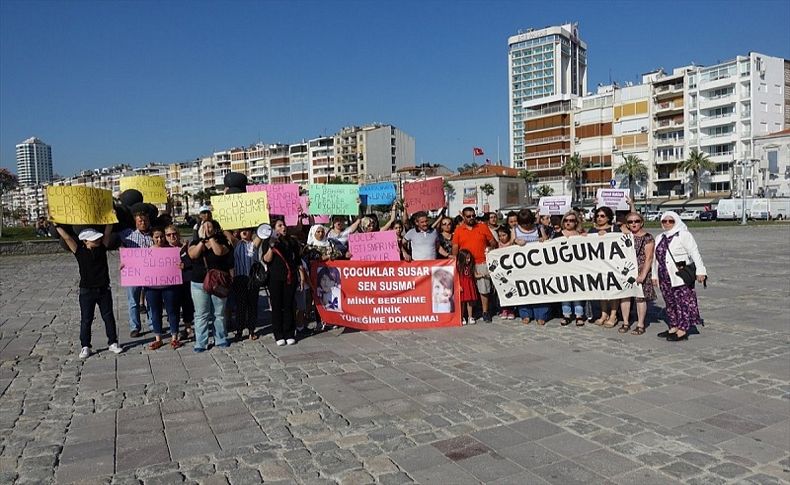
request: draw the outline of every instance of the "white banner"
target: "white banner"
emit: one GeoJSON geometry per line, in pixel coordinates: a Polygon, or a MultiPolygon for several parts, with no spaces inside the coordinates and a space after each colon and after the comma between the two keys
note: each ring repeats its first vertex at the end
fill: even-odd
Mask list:
{"type": "Polygon", "coordinates": [[[540,215],[563,215],[571,209],[571,195],[566,196],[546,196],[540,198],[538,206],[540,215]]]}
{"type": "Polygon", "coordinates": [[[630,211],[630,206],[627,200],[629,194],[629,190],[611,189],[598,189],[596,195],[598,207],[603,206],[609,207],[614,211],[630,211]]]}
{"type": "Polygon", "coordinates": [[[490,251],[487,255],[487,263],[502,306],[585,300],[607,300],[637,296],[637,285],[638,267],[632,235],[611,233],[603,236],[594,235],[555,239],[542,243],[529,243],[524,246],[514,246],[490,251]]]}

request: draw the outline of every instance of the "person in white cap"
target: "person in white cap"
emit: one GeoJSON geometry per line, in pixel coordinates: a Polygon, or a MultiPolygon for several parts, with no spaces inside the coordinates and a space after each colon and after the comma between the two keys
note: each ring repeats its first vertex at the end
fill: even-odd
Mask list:
{"type": "Polygon", "coordinates": [[[112,225],[105,225],[104,234],[92,228],[82,229],[78,235],[79,241],[75,241],[73,237],[61,227],[53,222],[53,225],[64,242],[76,257],[80,273],[79,292],[79,301],[81,318],[80,323],[80,340],[81,350],[78,357],[85,359],[91,355],[91,329],[97,304],[104,323],[110,351],[118,355],[123,349],[119,346],[113,308],[113,300],[111,291],[107,257],[107,248],[112,236],[112,225]]]}

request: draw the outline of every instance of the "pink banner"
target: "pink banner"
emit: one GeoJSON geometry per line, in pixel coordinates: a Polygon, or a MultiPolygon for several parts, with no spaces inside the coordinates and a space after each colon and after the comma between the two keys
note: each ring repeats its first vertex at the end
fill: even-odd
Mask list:
{"type": "Polygon", "coordinates": [[[269,213],[275,215],[280,215],[285,217],[286,225],[290,226],[294,226],[298,223],[299,205],[299,186],[296,184],[259,184],[247,186],[247,192],[254,192],[263,191],[267,192],[269,207],[269,213]]]}
{"type": "MultiPolygon", "coordinates": [[[[316,224],[326,224],[330,223],[330,215],[315,215],[311,217],[313,217],[316,224]]],[[[308,214],[308,196],[300,196],[299,201],[302,214],[308,214]]],[[[306,225],[310,223],[308,217],[303,217],[302,222],[306,225]]]]}
{"type": "Polygon", "coordinates": [[[132,287],[143,286],[148,287],[177,285],[183,282],[182,278],[180,252],[179,248],[120,248],[120,259],[122,267],[120,273],[122,287],[132,287]]]}
{"type": "Polygon", "coordinates": [[[443,208],[445,204],[445,198],[443,178],[436,178],[423,181],[405,183],[403,187],[405,206],[409,214],[413,214],[419,211],[426,211],[443,208]]]}
{"type": "Polygon", "coordinates": [[[354,233],[349,235],[348,243],[352,261],[400,261],[400,252],[395,231],[380,231],[382,232],[354,233]]]}

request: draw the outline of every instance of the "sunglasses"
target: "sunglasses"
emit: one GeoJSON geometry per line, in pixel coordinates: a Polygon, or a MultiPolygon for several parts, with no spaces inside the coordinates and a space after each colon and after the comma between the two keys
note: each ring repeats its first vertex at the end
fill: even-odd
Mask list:
{"type": "Polygon", "coordinates": [[[441,225],[451,225],[451,223],[449,222],[445,222],[441,223],[441,225]]]}
{"type": "Polygon", "coordinates": [[[562,222],[566,223],[571,222],[571,223],[575,223],[578,221],[575,219],[566,219],[562,222]]]}
{"type": "Polygon", "coordinates": [[[642,223],[642,220],[636,219],[632,220],[627,220],[626,222],[629,224],[633,224],[642,223]]]}
{"type": "Polygon", "coordinates": [[[667,224],[671,225],[675,224],[675,221],[671,219],[666,219],[668,220],[662,220],[661,223],[663,224],[667,224]]]}
{"type": "Polygon", "coordinates": [[[176,236],[179,234],[175,233],[166,233],[165,236],[167,237],[176,236]]]}
{"type": "Polygon", "coordinates": [[[597,214],[596,217],[599,218],[606,218],[609,217],[605,214],[597,214]]]}

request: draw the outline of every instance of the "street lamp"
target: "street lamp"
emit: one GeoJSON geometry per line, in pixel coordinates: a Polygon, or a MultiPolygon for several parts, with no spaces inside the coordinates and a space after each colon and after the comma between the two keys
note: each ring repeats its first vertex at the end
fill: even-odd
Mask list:
{"type": "Polygon", "coordinates": [[[751,180],[751,172],[754,165],[759,162],[759,159],[743,159],[734,163],[740,166],[741,170],[741,187],[742,209],[741,225],[747,225],[746,205],[747,191],[747,167],[748,169],[748,179],[751,180]]]}

